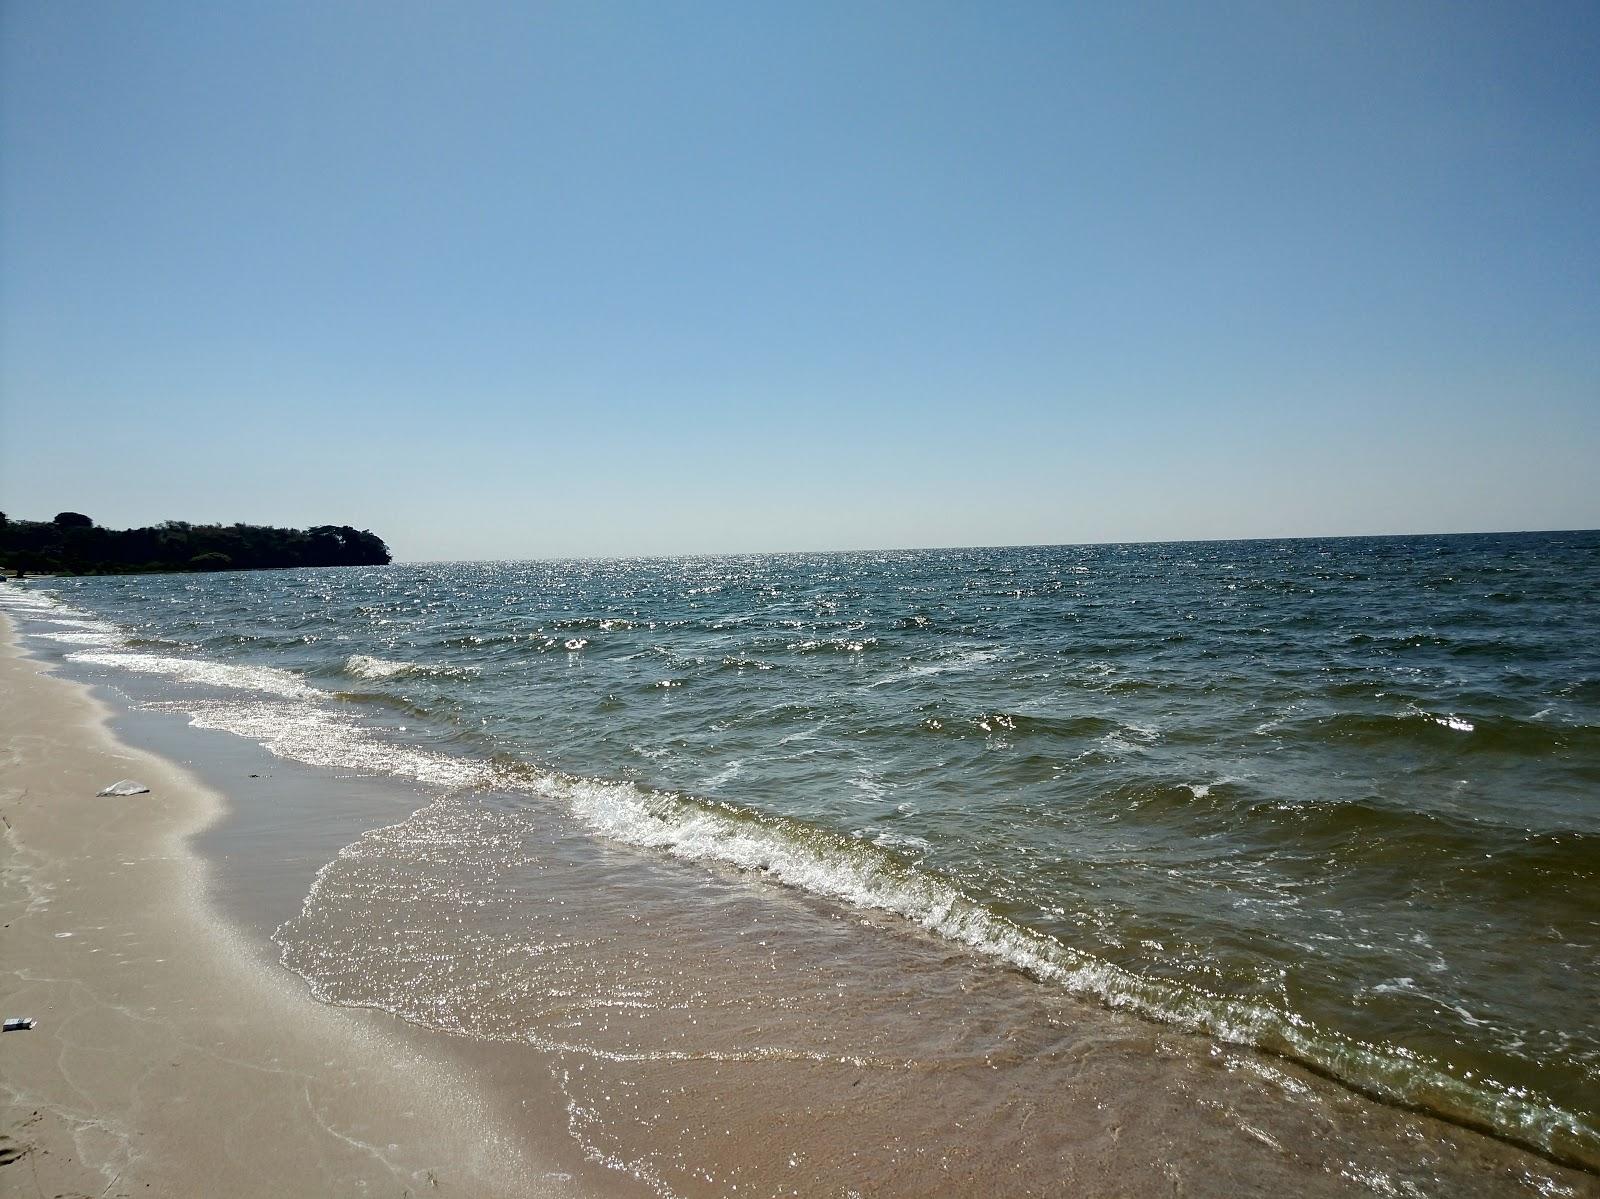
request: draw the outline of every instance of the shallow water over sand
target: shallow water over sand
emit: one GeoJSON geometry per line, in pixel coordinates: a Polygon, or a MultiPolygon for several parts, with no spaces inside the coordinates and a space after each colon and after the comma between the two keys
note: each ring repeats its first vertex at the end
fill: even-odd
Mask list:
{"type": "Polygon", "coordinates": [[[530,820],[525,804],[481,796],[470,802],[447,799],[359,840],[322,874],[303,914],[279,931],[286,960],[331,1001],[376,1007],[475,1038],[538,1046],[554,1055],[573,1133],[595,1153],[671,1194],[1234,1194],[1280,1188],[1296,1194],[1505,1194],[1536,1184],[1585,1191],[1589,1181],[1448,1125],[1374,1104],[1293,1065],[1093,1006],[888,917],[861,913],[756,883],[743,873],[650,858],[595,842],[582,826],[556,814],[530,820]]]}

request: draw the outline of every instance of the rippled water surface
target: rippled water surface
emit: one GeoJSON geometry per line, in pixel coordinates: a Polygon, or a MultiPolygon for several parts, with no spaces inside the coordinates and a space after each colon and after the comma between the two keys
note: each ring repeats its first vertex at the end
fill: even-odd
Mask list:
{"type": "Polygon", "coordinates": [[[193,688],[195,720],[256,737],[288,757],[413,775],[467,796],[493,793],[495,827],[551,802],[603,841],[764,874],[826,900],[901,918],[1063,990],[1232,1042],[1265,1047],[1353,1084],[1578,1160],[1600,1162],[1600,533],[1570,533],[383,567],[251,574],[50,580],[34,586],[71,610],[24,606],[58,648],[83,665],[166,676],[193,688]]]}

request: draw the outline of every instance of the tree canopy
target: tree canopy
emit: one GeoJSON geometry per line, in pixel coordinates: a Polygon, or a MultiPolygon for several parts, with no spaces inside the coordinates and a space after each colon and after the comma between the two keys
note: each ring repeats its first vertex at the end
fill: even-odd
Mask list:
{"type": "Polygon", "coordinates": [[[156,526],[122,530],[99,528],[84,514],[64,511],[48,522],[0,518],[0,569],[81,574],[129,573],[387,564],[392,560],[386,544],[372,532],[345,526],[321,525],[302,530],[250,525],[199,525],[170,520],[156,526]]]}

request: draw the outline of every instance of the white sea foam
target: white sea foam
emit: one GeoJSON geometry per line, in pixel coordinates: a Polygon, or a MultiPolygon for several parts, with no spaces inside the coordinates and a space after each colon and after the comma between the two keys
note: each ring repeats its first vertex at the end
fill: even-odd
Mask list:
{"type": "Polygon", "coordinates": [[[891,831],[885,831],[877,834],[871,838],[873,844],[886,849],[919,856],[930,852],[933,847],[927,840],[919,836],[891,831]]]}
{"type": "Polygon", "coordinates": [[[1107,752],[1118,755],[1139,753],[1145,753],[1149,747],[1160,739],[1160,732],[1153,727],[1132,722],[1126,722],[1117,729],[1100,736],[1096,743],[1107,752]]]}
{"type": "Polygon", "coordinates": [[[699,785],[702,789],[711,790],[729,783],[743,771],[743,761],[733,760],[721,769],[705,778],[699,785]]]}
{"type": "Polygon", "coordinates": [[[19,584],[10,584],[0,594],[0,604],[7,606],[32,607],[50,606],[60,607],[60,603],[44,593],[33,590],[19,584]]]}
{"type": "Polygon", "coordinates": [[[413,663],[389,661],[366,655],[356,654],[348,657],[344,664],[345,672],[359,678],[374,679],[385,679],[412,672],[416,669],[413,663]]]}
{"type": "Polygon", "coordinates": [[[358,678],[373,680],[384,680],[398,677],[423,676],[462,677],[477,673],[477,668],[451,666],[387,660],[363,654],[354,654],[346,659],[343,668],[346,673],[358,678]]]}
{"type": "Polygon", "coordinates": [[[75,609],[69,608],[49,594],[31,592],[9,586],[0,591],[0,608],[8,609],[17,615],[50,627],[26,629],[29,636],[66,645],[109,647],[121,644],[125,639],[124,631],[114,623],[92,617],[75,609]]]}
{"type": "Polygon", "coordinates": [[[256,691],[288,698],[313,698],[323,694],[290,672],[274,668],[126,652],[101,652],[85,651],[67,655],[68,661],[167,676],[183,683],[256,691]]]}
{"type": "Polygon", "coordinates": [[[234,701],[192,702],[172,701],[151,705],[154,709],[184,712],[195,727],[223,731],[254,740],[278,756],[314,766],[396,776],[447,789],[467,788],[492,784],[498,773],[491,763],[410,747],[382,738],[352,715],[314,704],[271,701],[234,701]]]}
{"type": "Polygon", "coordinates": [[[0,606],[32,618],[41,618],[59,620],[63,617],[84,617],[89,615],[66,607],[49,595],[24,589],[13,584],[0,588],[0,606]]]}
{"type": "Polygon", "coordinates": [[[852,654],[863,653],[877,643],[876,637],[861,638],[811,639],[786,644],[786,648],[792,652],[807,653],[822,650],[832,650],[852,654]]]}
{"type": "Polygon", "coordinates": [[[813,726],[787,734],[778,740],[777,745],[781,747],[796,741],[813,739],[826,726],[832,721],[833,717],[824,717],[813,726]]]}
{"type": "Polygon", "coordinates": [[[998,658],[998,651],[991,649],[976,649],[963,652],[953,657],[937,661],[914,664],[878,679],[867,685],[869,689],[900,681],[968,670],[992,662],[998,658]]]}
{"type": "Polygon", "coordinates": [[[33,632],[29,635],[39,639],[74,645],[109,647],[121,644],[124,639],[119,633],[75,631],[73,632],[33,632]]]}

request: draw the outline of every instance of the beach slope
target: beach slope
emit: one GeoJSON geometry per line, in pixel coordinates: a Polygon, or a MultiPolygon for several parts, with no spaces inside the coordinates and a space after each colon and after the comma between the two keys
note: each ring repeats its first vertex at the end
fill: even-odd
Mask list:
{"type": "Polygon", "coordinates": [[[436,1060],[379,1017],[321,1006],[207,909],[204,868],[187,839],[216,816],[222,801],[172,764],[118,744],[105,727],[106,712],[83,687],[50,677],[16,650],[10,627],[0,618],[0,1003],[4,1016],[35,1016],[38,1027],[0,1036],[0,1195],[438,1195],[570,1194],[569,1181],[532,1164],[450,1064],[436,1060]],[[149,794],[103,799],[95,793],[123,777],[146,783],[149,794]]]}

